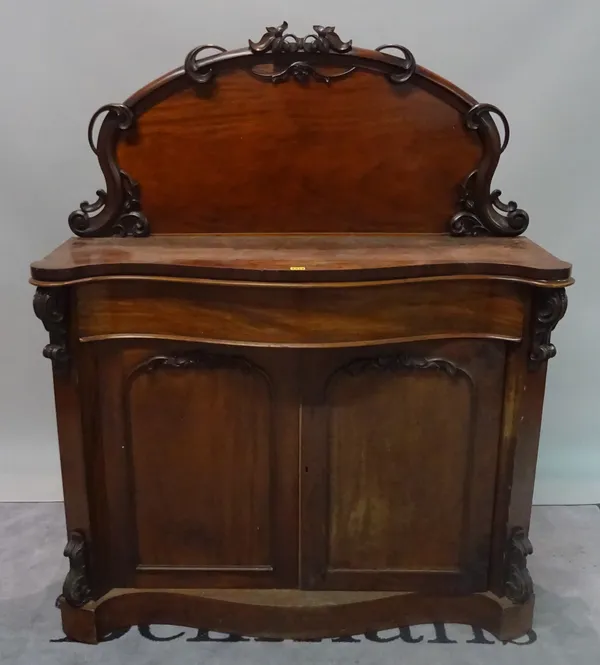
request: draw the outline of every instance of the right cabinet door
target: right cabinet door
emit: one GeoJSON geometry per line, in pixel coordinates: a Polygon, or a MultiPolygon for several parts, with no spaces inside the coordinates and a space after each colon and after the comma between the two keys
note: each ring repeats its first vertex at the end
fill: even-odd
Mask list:
{"type": "Polygon", "coordinates": [[[464,593],[487,589],[497,457],[500,437],[504,384],[505,343],[491,340],[439,341],[356,349],[305,352],[301,428],[301,490],[300,575],[303,588],[426,591],[464,593]]]}

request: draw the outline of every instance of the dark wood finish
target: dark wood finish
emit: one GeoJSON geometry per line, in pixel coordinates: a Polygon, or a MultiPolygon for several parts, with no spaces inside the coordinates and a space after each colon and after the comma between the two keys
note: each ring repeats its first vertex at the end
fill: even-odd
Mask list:
{"type": "Polygon", "coordinates": [[[95,203],[84,201],[69,217],[69,226],[78,235],[91,236],[213,232],[348,232],[391,231],[514,236],[528,228],[529,216],[513,202],[500,202],[500,190],[489,191],[498,162],[509,141],[507,118],[493,105],[478,102],[445,80],[416,65],[413,53],[401,45],[383,45],[374,51],[354,48],[351,41],[342,41],[332,27],[314,26],[315,33],[301,38],[288,32],[285,24],[269,28],[258,42],[249,41],[249,48],[227,51],[220,46],[202,45],[188,53],[184,66],[153,82],[121,104],[105,104],[92,117],[87,137],[106,178],[107,190],[98,190],[95,203]],[[94,123],[106,112],[96,147],[93,137],[94,123]],[[492,116],[500,117],[504,135],[501,140],[492,116]],[[345,167],[329,169],[329,155],[345,167]],[[218,54],[197,59],[208,50],[218,54]],[[292,79],[292,85],[278,85],[292,79]]]}
{"type": "Polygon", "coordinates": [[[76,530],[69,533],[69,539],[64,551],[64,556],[68,558],[69,562],[69,571],[66,576],[63,586],[62,594],[56,602],[60,605],[63,601],[74,607],[80,607],[92,599],[90,578],[88,572],[88,547],[85,539],[85,535],[82,531],[76,530]]]}
{"type": "Polygon", "coordinates": [[[106,568],[113,572],[115,585],[145,587],[242,586],[293,586],[297,580],[298,458],[298,402],[290,376],[296,376],[295,359],[288,354],[220,352],[158,342],[130,344],[98,344],[94,376],[89,377],[101,390],[99,434],[104,454],[103,477],[94,473],[96,482],[109,488],[103,532],[108,543],[106,568]]]}
{"type": "Polygon", "coordinates": [[[534,594],[533,582],[527,567],[527,557],[533,553],[533,549],[530,541],[522,527],[517,527],[512,530],[510,537],[507,555],[507,565],[505,583],[505,590],[507,598],[516,603],[523,603],[528,601],[534,594]]]}
{"type": "Polygon", "coordinates": [[[551,333],[566,312],[568,303],[565,288],[543,291],[536,296],[534,319],[534,327],[530,352],[530,364],[533,370],[539,368],[540,364],[556,355],[556,348],[550,341],[551,333]]]}
{"type": "Polygon", "coordinates": [[[526,561],[532,550],[528,535],[547,363],[556,353],[550,335],[565,312],[572,267],[519,235],[528,225],[528,214],[490,189],[492,177],[510,136],[506,117],[494,106],[480,103],[417,64],[410,50],[395,44],[367,52],[323,25],[304,38],[288,33],[284,22],[237,52],[204,45],[190,51],[183,66],[150,84],[121,104],[106,104],[92,118],[88,137],[108,186],[70,215],[69,224],[77,236],[131,236],[73,238],[31,268],[35,312],[50,335],[43,355],[52,360],[66,513],[69,571],[58,603],[68,637],[93,644],[109,631],[136,623],[172,623],[258,636],[317,638],[433,621],[473,623],[504,639],[517,638],[531,628],[534,592],[526,561]],[[94,125],[104,115],[96,141],[94,125]]]}
{"type": "Polygon", "coordinates": [[[119,142],[117,153],[119,164],[141,184],[144,212],[150,221],[152,233],[249,232],[444,232],[456,206],[456,189],[465,176],[476,167],[481,154],[476,143],[462,126],[461,112],[421,88],[409,84],[397,93],[385,78],[360,71],[329,86],[311,80],[304,84],[271,85],[255,79],[244,70],[221,75],[209,98],[188,87],[169,96],[138,118],[134,140],[119,142]],[[398,155],[419,154],[418,169],[412,159],[398,159],[398,155]],[[332,170],[329,156],[346,167],[332,170]],[[172,169],[171,154],[178,154],[178,169],[172,169]],[[440,140],[430,141],[432,123],[440,140]],[[201,216],[194,204],[202,200],[201,216]],[[420,174],[430,173],[427,182],[420,174]],[[233,150],[240,158],[231,160],[233,150]],[[327,132],[317,131],[326,124],[327,132]]]}
{"type": "Polygon", "coordinates": [[[65,289],[48,289],[39,287],[35,292],[33,303],[35,314],[42,322],[50,337],[50,343],[43,348],[43,355],[51,360],[55,369],[64,369],[68,362],[69,358],[67,350],[68,323],[67,316],[67,293],[65,289]]]}
{"type": "Polygon", "coordinates": [[[173,590],[116,590],[77,612],[62,604],[63,628],[67,634],[78,636],[81,641],[95,643],[112,631],[134,624],[173,624],[197,628],[210,626],[219,631],[243,635],[271,638],[313,639],[340,636],[433,622],[445,622],[473,624],[489,631],[502,640],[516,639],[527,633],[531,626],[533,600],[519,606],[489,593],[460,596],[447,596],[392,592],[273,590],[219,590],[201,589],[185,592],[173,590]]]}
{"type": "Polygon", "coordinates": [[[570,280],[571,265],[557,259],[527,238],[510,239],[490,238],[463,239],[431,235],[259,235],[215,235],[198,236],[157,236],[133,241],[119,238],[70,239],[45,258],[32,265],[32,277],[38,282],[67,282],[106,276],[132,275],[203,279],[220,279],[294,282],[375,280],[467,275],[504,276],[522,280],[561,281],[570,280]]]}
{"type": "Polygon", "coordinates": [[[341,40],[335,31],[334,27],[313,26],[315,33],[300,38],[291,33],[287,33],[288,24],[285,20],[279,27],[268,27],[258,43],[249,40],[249,48],[253,53],[278,52],[296,52],[301,51],[327,53],[331,51],[338,53],[350,52],[352,45],[352,40],[345,42],[341,40]]]}
{"type": "Polygon", "coordinates": [[[414,339],[445,337],[485,337],[514,340],[521,339],[523,311],[521,291],[524,285],[507,281],[481,280],[448,280],[373,285],[362,283],[343,288],[328,286],[314,289],[284,288],[268,288],[264,286],[206,284],[198,285],[175,282],[153,282],[149,290],[147,282],[136,280],[109,280],[77,285],[76,294],[80,338],[84,341],[97,341],[115,338],[166,338],[185,341],[206,341],[257,346],[311,347],[355,346],[414,339]]]}
{"type": "Polygon", "coordinates": [[[323,520],[302,521],[302,539],[308,554],[302,561],[302,583],[308,588],[435,591],[448,593],[485,591],[487,582],[504,363],[504,344],[490,341],[444,341],[386,349],[384,355],[379,348],[358,356],[356,351],[343,350],[336,353],[313,354],[313,367],[307,370],[302,429],[303,514],[324,516],[323,520]]]}

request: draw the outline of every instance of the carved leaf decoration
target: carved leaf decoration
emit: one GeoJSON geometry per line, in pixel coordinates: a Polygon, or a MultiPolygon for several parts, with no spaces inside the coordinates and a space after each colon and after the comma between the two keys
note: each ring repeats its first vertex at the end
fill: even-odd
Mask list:
{"type": "Polygon", "coordinates": [[[425,358],[401,354],[384,356],[378,356],[354,359],[343,368],[345,372],[353,376],[369,371],[397,371],[401,369],[426,370],[436,370],[441,371],[451,376],[456,376],[460,370],[458,366],[448,360],[440,358],[425,358]]]}
{"type": "Polygon", "coordinates": [[[304,82],[311,78],[317,81],[328,84],[333,80],[345,77],[354,71],[354,67],[348,69],[341,72],[325,74],[307,62],[298,61],[291,64],[284,69],[273,73],[265,73],[261,71],[256,67],[251,70],[254,75],[262,79],[268,80],[273,83],[279,83],[287,81],[291,76],[300,82],[304,82]]]}
{"type": "Polygon", "coordinates": [[[69,605],[75,607],[80,607],[92,599],[91,588],[89,583],[87,567],[87,555],[85,537],[81,531],[76,530],[69,533],[69,539],[64,551],[64,556],[69,559],[69,571],[66,576],[63,586],[62,595],[57,601],[58,605],[63,598],[69,605]]]}
{"type": "Polygon", "coordinates": [[[564,317],[568,304],[567,294],[564,288],[557,289],[540,289],[536,296],[534,303],[534,318],[530,356],[530,369],[534,370],[540,367],[542,363],[547,361],[556,355],[556,348],[551,342],[551,334],[560,320],[564,317]]]}
{"type": "Polygon", "coordinates": [[[249,40],[249,47],[252,52],[258,54],[270,52],[277,53],[293,53],[301,51],[309,53],[328,53],[332,51],[339,53],[346,53],[352,49],[352,41],[345,42],[336,34],[334,25],[325,27],[318,25],[313,26],[315,33],[300,38],[291,33],[286,33],[289,24],[285,21],[279,26],[275,27],[267,27],[266,31],[258,42],[249,40]]]}
{"type": "MultiPolygon", "coordinates": [[[[109,235],[124,236],[147,236],[150,232],[149,222],[141,210],[140,191],[139,184],[130,177],[122,168],[119,172],[121,181],[122,201],[119,214],[115,218],[111,226],[109,235]]],[[[107,193],[103,190],[97,190],[98,200],[92,204],[84,200],[78,209],[69,214],[69,226],[75,234],[81,236],[94,235],[95,226],[92,226],[92,222],[103,215],[107,201],[107,193]],[[97,216],[92,217],[91,213],[98,213],[97,216]]],[[[106,231],[101,234],[106,236],[106,231]]]]}
{"type": "Polygon", "coordinates": [[[266,27],[266,31],[258,42],[249,41],[249,46],[252,51],[256,53],[263,53],[270,50],[277,51],[282,50],[283,44],[284,43],[283,36],[288,27],[288,23],[285,20],[281,25],[276,27],[266,27]]]}
{"type": "Polygon", "coordinates": [[[519,208],[516,202],[510,201],[506,204],[500,200],[501,191],[497,189],[490,191],[491,181],[501,155],[507,147],[510,135],[510,128],[505,115],[496,106],[481,103],[473,105],[466,114],[464,121],[467,129],[479,132],[484,148],[482,160],[479,168],[470,173],[463,184],[459,200],[459,211],[450,219],[450,234],[457,236],[475,236],[479,235],[516,236],[524,232],[529,225],[529,216],[525,211],[519,208]],[[498,134],[489,114],[496,114],[500,119],[504,129],[504,137],[502,142],[498,143],[498,134]]]}
{"type": "Polygon", "coordinates": [[[53,368],[56,372],[65,369],[68,365],[69,355],[67,349],[67,300],[64,288],[55,287],[51,288],[38,287],[34,295],[33,303],[34,313],[42,322],[49,335],[50,340],[43,350],[43,356],[52,361],[53,368]]]}
{"type": "Polygon", "coordinates": [[[248,373],[259,372],[269,384],[268,375],[259,366],[242,356],[208,352],[203,350],[198,350],[185,353],[168,355],[155,355],[143,361],[131,372],[130,379],[141,373],[150,373],[162,368],[169,370],[212,369],[230,368],[248,373]]]}
{"type": "Polygon", "coordinates": [[[316,34],[319,38],[318,43],[320,50],[324,52],[329,52],[330,49],[338,53],[344,53],[350,51],[352,47],[352,40],[344,42],[335,31],[335,26],[329,26],[325,27],[318,25],[314,25],[313,28],[316,34]]]}
{"type": "Polygon", "coordinates": [[[533,553],[533,549],[530,541],[525,532],[525,530],[519,527],[515,527],[512,531],[509,541],[506,585],[505,594],[513,603],[522,604],[526,602],[533,596],[534,588],[532,579],[527,568],[527,557],[533,553]]]}

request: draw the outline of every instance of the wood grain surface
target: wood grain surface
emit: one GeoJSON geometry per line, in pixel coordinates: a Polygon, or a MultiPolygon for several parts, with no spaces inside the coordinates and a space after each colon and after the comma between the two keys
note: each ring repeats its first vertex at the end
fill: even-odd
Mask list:
{"type": "Polygon", "coordinates": [[[256,79],[248,70],[222,72],[209,87],[186,88],[168,95],[139,116],[135,130],[119,143],[116,156],[121,167],[141,185],[142,205],[153,234],[208,232],[349,232],[372,231],[445,232],[457,207],[457,187],[475,167],[482,155],[479,138],[465,127],[461,111],[412,81],[397,87],[383,76],[359,71],[328,86],[313,80],[276,85],[256,79]]]}
{"type": "Polygon", "coordinates": [[[296,39],[299,52],[278,48],[241,49],[186,64],[141,89],[122,104],[105,105],[93,118],[104,120],[90,141],[107,184],[95,203],[82,202],[68,220],[77,235],[31,266],[31,281],[39,287],[33,308],[52,338],[43,355],[52,359],[69,543],[69,571],[59,603],[67,636],[93,644],[109,631],[137,624],[167,623],[269,638],[313,638],[354,634],[425,622],[463,622],[487,629],[503,640],[521,636],[531,628],[534,593],[526,562],[532,547],[527,538],[548,359],[556,353],[549,336],[566,309],[565,287],[572,283],[571,267],[526,238],[485,236],[521,234],[530,218],[514,203],[502,204],[491,183],[510,131],[502,112],[467,95],[442,78],[387,53],[345,47],[327,28],[325,42],[296,39]],[[276,84],[257,75],[276,73],[283,64],[295,75],[276,84]],[[327,75],[349,67],[343,77],[327,79],[327,75]],[[505,126],[502,138],[493,118],[505,126]]]}
{"type": "Polygon", "coordinates": [[[309,354],[303,364],[306,375],[302,455],[304,514],[325,514],[326,530],[319,521],[307,520],[302,525],[307,557],[303,566],[303,583],[310,588],[334,589],[425,590],[450,593],[486,590],[504,371],[504,345],[496,341],[429,341],[361,351],[347,349],[309,354]]]}
{"type": "Polygon", "coordinates": [[[527,238],[454,238],[443,235],[356,234],[352,235],[207,235],[198,236],[160,236],[135,239],[125,238],[70,239],[42,260],[32,264],[32,278],[39,281],[66,281],[108,275],[145,275],[267,281],[285,281],[308,282],[317,280],[348,281],[363,279],[386,279],[425,276],[476,274],[502,275],[538,280],[569,280],[571,265],[553,256],[527,238]]]}
{"type": "Polygon", "coordinates": [[[401,593],[282,590],[223,590],[197,589],[188,591],[115,589],[88,607],[76,610],[63,603],[61,607],[64,631],[83,642],[94,643],[113,630],[137,624],[171,624],[266,638],[318,639],[434,622],[464,623],[484,628],[501,640],[515,639],[525,634],[531,625],[533,599],[524,605],[514,605],[490,593],[455,596],[439,596],[410,593],[401,593]]]}
{"type": "Polygon", "coordinates": [[[504,281],[474,280],[446,281],[339,288],[326,286],[309,290],[290,287],[273,289],[260,285],[253,287],[157,282],[148,283],[136,280],[118,280],[77,284],[78,332],[80,339],[88,341],[116,338],[137,338],[148,337],[230,343],[254,346],[317,347],[372,344],[421,338],[458,337],[486,337],[517,340],[522,336],[523,310],[520,292],[525,285],[504,281]]]}

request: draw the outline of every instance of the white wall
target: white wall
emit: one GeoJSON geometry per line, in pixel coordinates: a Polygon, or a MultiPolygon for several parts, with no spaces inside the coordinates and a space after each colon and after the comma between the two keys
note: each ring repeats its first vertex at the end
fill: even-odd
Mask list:
{"type": "Polygon", "coordinates": [[[553,337],[560,354],[551,361],[536,496],[538,503],[600,502],[600,351],[594,338],[599,328],[600,240],[597,195],[600,184],[600,131],[599,38],[600,6],[596,0],[508,0],[489,2],[482,0],[370,0],[228,2],[224,0],[1,0],[0,5],[0,217],[2,245],[0,267],[1,308],[0,379],[0,500],[58,500],[61,496],[49,363],[40,354],[47,337],[31,309],[32,287],[27,284],[29,263],[45,254],[70,235],[66,218],[82,199],[91,199],[104,182],[86,142],[87,121],[95,109],[106,102],[120,102],[144,83],[182,63],[186,52],[199,43],[214,42],[233,49],[262,34],[263,27],[287,19],[293,32],[308,34],[313,23],[334,24],[342,37],[369,48],[388,41],[408,45],[419,62],[461,86],[479,100],[497,104],[509,117],[513,138],[494,183],[531,213],[530,237],[573,264],[578,283],[569,290],[570,310],[553,337]]]}

